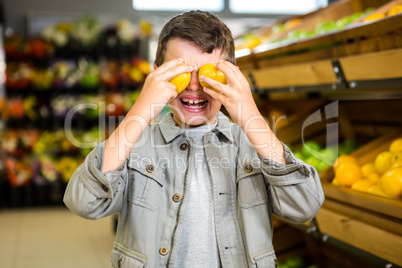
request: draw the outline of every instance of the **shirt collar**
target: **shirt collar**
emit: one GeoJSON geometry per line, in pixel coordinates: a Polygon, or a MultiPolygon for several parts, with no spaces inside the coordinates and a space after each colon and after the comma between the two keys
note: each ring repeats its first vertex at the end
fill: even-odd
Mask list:
{"type": "MultiPolygon", "coordinates": [[[[176,123],[173,118],[173,114],[171,112],[166,114],[160,122],[160,129],[164,138],[168,143],[181,134],[182,134],[182,130],[176,123]]],[[[211,132],[219,132],[223,134],[230,142],[233,142],[233,137],[231,129],[231,124],[228,118],[221,112],[219,112],[217,118],[217,126],[211,132]]]]}

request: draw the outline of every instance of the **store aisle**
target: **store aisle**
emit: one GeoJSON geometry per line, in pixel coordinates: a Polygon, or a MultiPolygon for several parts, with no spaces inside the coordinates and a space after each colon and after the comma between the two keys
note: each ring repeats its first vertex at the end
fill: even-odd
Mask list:
{"type": "Polygon", "coordinates": [[[61,207],[53,207],[49,208],[33,208],[9,210],[0,209],[0,267],[9,268],[52,268],[56,267],[61,268],[103,268],[110,267],[109,257],[114,241],[113,221],[112,217],[101,219],[96,221],[86,220],[78,217],[70,212],[67,208],[61,207]]]}

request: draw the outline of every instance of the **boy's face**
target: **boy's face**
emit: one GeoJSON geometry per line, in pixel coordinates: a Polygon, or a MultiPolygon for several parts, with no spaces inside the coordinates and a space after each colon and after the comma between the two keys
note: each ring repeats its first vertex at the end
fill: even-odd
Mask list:
{"type": "MultiPolygon", "coordinates": [[[[187,88],[180,93],[175,99],[169,102],[169,105],[173,113],[175,122],[182,128],[186,128],[208,124],[212,124],[216,122],[217,116],[222,104],[205,93],[198,79],[198,69],[191,74],[191,80],[187,88]]],[[[183,58],[186,64],[191,65],[197,65],[199,68],[207,63],[216,63],[225,58],[219,51],[214,51],[212,54],[204,53],[194,44],[189,41],[178,39],[173,39],[168,41],[165,56],[165,62],[171,60],[178,58],[183,58]]]]}

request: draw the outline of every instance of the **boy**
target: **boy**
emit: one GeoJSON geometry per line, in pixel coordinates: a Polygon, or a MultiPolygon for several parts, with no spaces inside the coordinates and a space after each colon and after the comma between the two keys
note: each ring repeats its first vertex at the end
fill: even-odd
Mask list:
{"type": "Polygon", "coordinates": [[[64,202],[75,213],[85,218],[94,219],[120,212],[115,244],[111,256],[112,267],[275,267],[277,263],[272,245],[272,213],[292,222],[301,223],[313,218],[321,206],[324,198],[320,182],[315,169],[297,159],[274,135],[256,107],[248,82],[234,63],[234,43],[229,29],[215,16],[207,12],[191,11],[172,18],[161,31],[155,63],[155,70],[147,78],[139,97],[124,119],[107,141],[98,145],[87,157],[71,178],[65,194],[64,202]],[[202,75],[199,79],[217,90],[202,88],[197,76],[198,68],[207,63],[218,63],[216,67],[225,74],[228,84],[222,84],[202,75]],[[184,91],[177,95],[174,85],[169,80],[185,72],[191,72],[191,82],[184,91]],[[168,103],[172,111],[156,124],[148,124],[168,103]],[[222,103],[236,125],[230,122],[226,116],[219,112],[222,103]]]}

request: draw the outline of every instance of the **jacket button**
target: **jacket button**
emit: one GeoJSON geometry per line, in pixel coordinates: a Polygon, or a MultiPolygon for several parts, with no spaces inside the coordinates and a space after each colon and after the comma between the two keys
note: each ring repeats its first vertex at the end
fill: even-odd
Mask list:
{"type": "Polygon", "coordinates": [[[248,173],[252,172],[253,171],[253,167],[250,165],[245,165],[244,167],[244,171],[248,173]]]}
{"type": "Polygon", "coordinates": [[[147,165],[146,167],[146,171],[150,173],[153,173],[154,171],[155,170],[153,165],[147,165]]]}
{"type": "Polygon", "coordinates": [[[105,185],[103,185],[101,186],[104,191],[107,192],[109,191],[109,188],[105,185]]]}
{"type": "Polygon", "coordinates": [[[161,247],[159,251],[160,254],[164,256],[168,253],[168,248],[166,247],[161,247]]]}
{"type": "Polygon", "coordinates": [[[188,146],[188,144],[184,143],[180,145],[180,149],[183,151],[187,150],[188,146]]]}
{"type": "Polygon", "coordinates": [[[175,194],[173,197],[173,201],[175,202],[179,202],[181,199],[181,195],[179,194],[175,194]]]}
{"type": "Polygon", "coordinates": [[[118,267],[121,267],[122,261],[121,257],[118,261],[118,267]]]}

